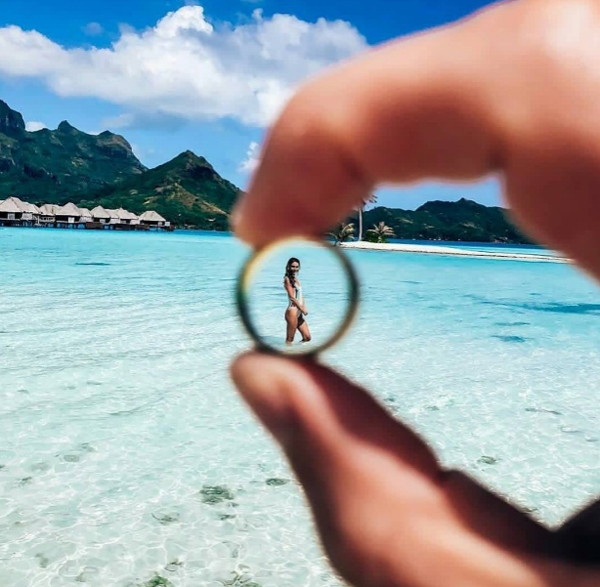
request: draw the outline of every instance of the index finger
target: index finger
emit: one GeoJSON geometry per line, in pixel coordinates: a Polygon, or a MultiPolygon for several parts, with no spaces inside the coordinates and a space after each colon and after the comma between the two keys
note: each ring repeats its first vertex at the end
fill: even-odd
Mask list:
{"type": "Polygon", "coordinates": [[[359,205],[376,185],[413,182],[422,178],[475,179],[497,171],[503,175],[513,213],[531,236],[578,259],[582,265],[600,275],[600,235],[597,218],[597,187],[600,183],[600,137],[598,102],[600,79],[585,72],[589,69],[586,41],[595,37],[600,27],[600,14],[590,1],[579,0],[571,2],[530,0],[500,4],[458,24],[384,46],[307,84],[291,100],[269,134],[260,165],[234,216],[236,234],[256,247],[289,235],[320,235],[347,216],[351,209],[359,205]]]}
{"type": "Polygon", "coordinates": [[[494,132],[481,100],[476,100],[474,84],[468,80],[471,66],[447,50],[457,42],[457,32],[451,28],[430,33],[426,37],[410,39],[374,51],[308,84],[294,96],[269,134],[259,166],[247,194],[237,207],[235,228],[238,235],[252,244],[259,245],[290,234],[319,234],[330,228],[369,194],[376,184],[388,182],[407,182],[425,177],[471,178],[484,174],[492,168],[494,159],[494,132]]]}

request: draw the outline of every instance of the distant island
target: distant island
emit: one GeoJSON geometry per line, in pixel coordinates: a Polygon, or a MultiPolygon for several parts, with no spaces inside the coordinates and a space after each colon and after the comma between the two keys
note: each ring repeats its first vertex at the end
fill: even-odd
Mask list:
{"type": "Polygon", "coordinates": [[[229,230],[229,212],[242,191],[220,176],[207,160],[189,151],[180,154],[172,160],[153,169],[147,169],[137,158],[125,137],[106,131],[94,136],[83,132],[63,120],[56,130],[43,129],[35,132],[27,132],[22,115],[0,100],[0,200],[5,200],[12,196],[39,206],[51,202],[58,205],[64,205],[70,202],[82,208],[91,210],[98,206],[108,209],[126,209],[138,216],[148,211],[155,211],[176,226],[214,230],[229,230]]]}
{"type": "MultiPolygon", "coordinates": [[[[128,141],[122,136],[106,131],[96,135],[86,134],[64,121],[54,130],[44,129],[33,132],[27,131],[22,115],[0,100],[0,201],[15,197],[38,206],[51,202],[63,206],[71,202],[81,209],[91,211],[98,207],[108,210],[126,210],[139,217],[152,210],[175,227],[222,231],[229,231],[229,214],[242,191],[217,173],[206,159],[188,151],[153,169],[148,169],[137,159],[128,141]]],[[[530,242],[505,218],[505,211],[499,207],[489,207],[465,199],[456,202],[436,201],[426,203],[414,211],[382,207],[376,207],[363,213],[363,222],[365,229],[382,222],[393,229],[396,238],[403,239],[519,243],[530,242]]],[[[357,223],[356,217],[351,216],[346,222],[357,223]]]]}
{"type": "MultiPolygon", "coordinates": [[[[500,207],[490,207],[464,198],[455,202],[445,201],[429,201],[413,211],[380,207],[363,212],[363,224],[366,229],[383,222],[392,229],[396,239],[407,240],[425,240],[530,244],[530,240],[507,220],[504,209],[500,207]]],[[[356,217],[350,217],[347,222],[357,223],[356,217]]]]}

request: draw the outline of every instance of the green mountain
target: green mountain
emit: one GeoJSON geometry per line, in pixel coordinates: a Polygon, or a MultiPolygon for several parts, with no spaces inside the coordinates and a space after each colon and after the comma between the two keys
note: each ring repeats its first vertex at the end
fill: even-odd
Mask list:
{"type": "MultiPolygon", "coordinates": [[[[363,232],[382,221],[393,229],[397,239],[464,241],[481,242],[525,243],[531,242],[507,220],[504,209],[499,207],[489,207],[463,198],[456,202],[440,201],[430,201],[413,211],[380,207],[363,212],[363,232]]],[[[357,218],[352,218],[348,220],[357,226],[357,218]]]]}
{"type": "Polygon", "coordinates": [[[80,131],[64,120],[55,131],[44,129],[34,132],[27,132],[22,115],[0,100],[0,200],[13,195],[32,202],[63,204],[71,200],[91,209],[99,204],[109,208],[125,208],[137,214],[152,208],[178,226],[189,226],[218,230],[228,230],[228,214],[241,191],[221,177],[205,159],[187,151],[166,163],[148,171],[137,158],[125,138],[107,131],[95,136],[80,131]]]}
{"type": "Polygon", "coordinates": [[[228,215],[241,192],[238,188],[218,174],[205,158],[196,155],[190,151],[186,151],[167,163],[89,195],[75,200],[79,205],[90,208],[100,204],[106,208],[117,208],[122,207],[138,214],[151,208],[180,227],[191,227],[215,230],[229,230],[228,215]]]}
{"type": "Polygon", "coordinates": [[[35,132],[28,132],[21,114],[0,100],[0,199],[13,195],[29,201],[59,202],[67,201],[75,195],[94,191],[114,182],[140,174],[146,169],[133,153],[130,145],[122,136],[106,131],[98,135],[91,135],[78,130],[65,121],[61,122],[56,130],[43,129],[35,132]]]}
{"type": "MultiPolygon", "coordinates": [[[[107,131],[95,136],[79,131],[64,120],[55,131],[45,129],[34,132],[27,132],[22,115],[0,100],[0,199],[13,195],[38,203],[64,203],[72,201],[89,208],[100,204],[107,208],[125,208],[138,214],[152,208],[178,226],[228,231],[228,216],[241,191],[219,175],[205,159],[187,151],[164,164],[148,171],[137,158],[125,138],[107,131]]],[[[412,211],[380,207],[364,212],[364,231],[382,221],[391,227],[399,239],[447,240],[519,243],[528,241],[505,217],[505,211],[498,207],[488,207],[462,198],[459,202],[431,201],[412,211]]]]}

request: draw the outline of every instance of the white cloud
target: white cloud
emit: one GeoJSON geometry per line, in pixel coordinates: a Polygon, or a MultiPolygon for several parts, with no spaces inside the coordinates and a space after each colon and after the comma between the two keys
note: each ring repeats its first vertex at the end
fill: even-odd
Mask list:
{"type": "Polygon", "coordinates": [[[84,33],[90,36],[97,36],[103,34],[104,30],[101,24],[97,22],[90,22],[82,29],[84,33]]]}
{"type": "Polygon", "coordinates": [[[187,5],[174,12],[170,12],[153,27],[140,32],[121,26],[121,37],[109,48],[64,48],[36,31],[25,31],[17,26],[0,27],[0,75],[41,79],[54,92],[62,96],[91,96],[117,104],[132,113],[181,117],[189,119],[209,119],[229,117],[250,125],[264,126],[273,119],[298,83],[321,70],[366,48],[365,39],[348,22],[319,20],[312,24],[290,15],[278,14],[265,19],[260,10],[255,10],[251,21],[237,26],[226,24],[215,27],[207,19],[201,6],[187,5]]]}
{"type": "Polygon", "coordinates": [[[258,143],[253,141],[249,146],[246,155],[246,159],[241,163],[239,167],[239,171],[249,173],[253,172],[256,168],[258,166],[260,153],[260,148],[258,143]]]}
{"type": "Polygon", "coordinates": [[[135,121],[135,116],[131,113],[122,113],[116,116],[105,118],[102,122],[102,126],[105,127],[115,129],[130,127],[135,121]]]}
{"type": "Polygon", "coordinates": [[[26,124],[26,130],[30,132],[34,132],[43,129],[48,127],[45,123],[37,121],[28,121],[26,124]]]}

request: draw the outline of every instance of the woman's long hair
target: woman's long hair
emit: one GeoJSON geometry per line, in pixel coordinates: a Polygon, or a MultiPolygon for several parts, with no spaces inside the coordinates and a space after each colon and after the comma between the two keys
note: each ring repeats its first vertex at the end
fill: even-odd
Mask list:
{"type": "Polygon", "coordinates": [[[292,273],[291,266],[292,264],[297,263],[300,268],[301,265],[299,259],[293,257],[288,260],[288,261],[286,265],[286,271],[285,275],[290,281],[292,285],[295,285],[295,275],[293,271],[292,273]]]}

